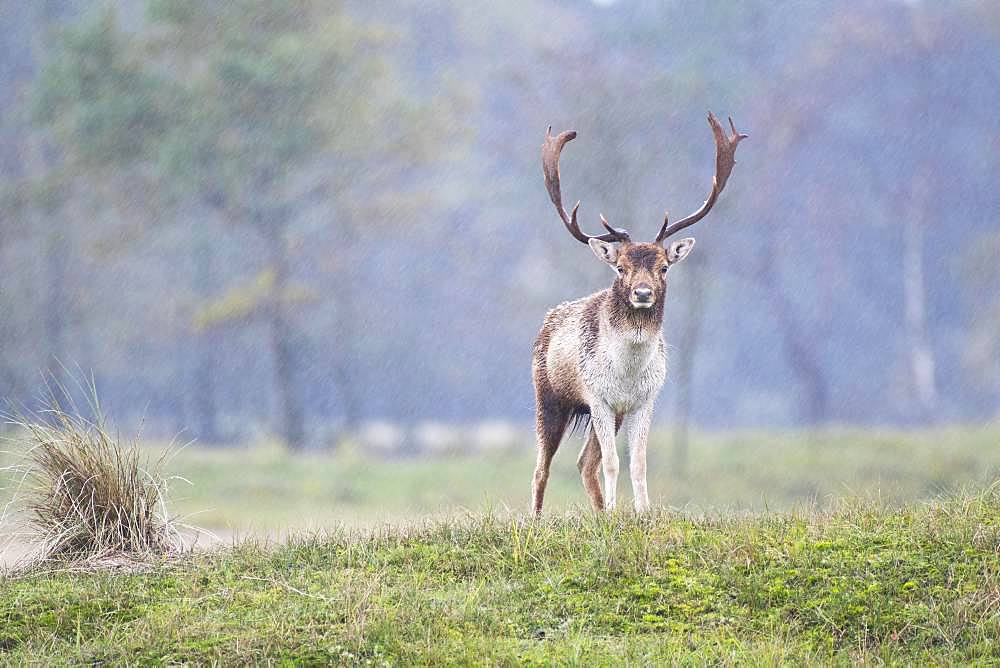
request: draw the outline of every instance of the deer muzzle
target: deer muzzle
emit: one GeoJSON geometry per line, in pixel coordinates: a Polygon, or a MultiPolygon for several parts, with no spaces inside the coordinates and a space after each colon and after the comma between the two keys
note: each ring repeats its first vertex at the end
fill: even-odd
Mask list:
{"type": "Polygon", "coordinates": [[[632,290],[630,302],[634,308],[649,308],[653,306],[654,302],[654,290],[647,284],[641,283],[632,290]]]}

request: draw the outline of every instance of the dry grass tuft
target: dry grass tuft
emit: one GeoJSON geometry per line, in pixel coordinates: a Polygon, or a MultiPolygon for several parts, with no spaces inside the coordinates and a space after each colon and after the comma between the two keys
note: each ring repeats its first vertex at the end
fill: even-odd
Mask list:
{"type": "Polygon", "coordinates": [[[41,544],[42,559],[75,562],[105,563],[122,561],[135,562],[176,552],[183,548],[183,539],[166,508],[167,481],[160,473],[166,454],[148,463],[137,442],[122,442],[119,436],[108,429],[102,417],[93,421],[65,412],[54,401],[52,407],[40,414],[11,417],[23,462],[14,466],[21,480],[17,494],[29,540],[41,544]]]}

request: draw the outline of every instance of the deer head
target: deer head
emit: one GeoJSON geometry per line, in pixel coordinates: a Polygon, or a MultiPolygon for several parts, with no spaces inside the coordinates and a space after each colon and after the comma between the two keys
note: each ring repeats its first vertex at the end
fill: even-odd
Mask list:
{"type": "Polygon", "coordinates": [[[724,187],[735,163],[734,155],[739,142],[749,136],[737,131],[730,117],[729,122],[733,133],[728,136],[716,117],[710,112],[707,117],[716,142],[716,169],[710,194],[701,207],[690,215],[670,225],[666,214],[658,235],[653,242],[643,243],[633,242],[625,229],[612,227],[602,214],[600,220],[607,233],[592,236],[582,233],[577,221],[579,200],[568,215],[562,204],[559,168],[559,158],[564,145],[576,137],[576,131],[567,131],[553,136],[549,127],[542,148],[542,168],[549,196],[568,231],[575,239],[589,245],[597,257],[611,266],[618,273],[613,289],[626,295],[633,309],[650,309],[664,296],[668,269],[685,258],[694,246],[695,238],[689,237],[667,244],[668,237],[698,222],[711,210],[724,187]]]}

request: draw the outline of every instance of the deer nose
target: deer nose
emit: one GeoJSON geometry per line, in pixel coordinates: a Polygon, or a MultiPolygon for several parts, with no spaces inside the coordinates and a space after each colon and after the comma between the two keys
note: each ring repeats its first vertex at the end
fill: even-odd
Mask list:
{"type": "Polygon", "coordinates": [[[634,298],[638,302],[647,302],[652,300],[653,292],[652,288],[646,287],[636,287],[633,291],[634,298]]]}

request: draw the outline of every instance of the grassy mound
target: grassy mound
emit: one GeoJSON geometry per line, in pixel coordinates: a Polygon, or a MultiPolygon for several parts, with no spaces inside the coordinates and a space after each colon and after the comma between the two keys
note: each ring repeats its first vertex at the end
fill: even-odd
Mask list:
{"type": "Polygon", "coordinates": [[[54,404],[42,414],[8,419],[16,427],[18,436],[13,439],[19,461],[7,468],[18,481],[11,505],[19,511],[27,528],[22,535],[41,546],[40,557],[44,560],[104,562],[118,560],[139,561],[177,551],[183,542],[165,507],[166,479],[158,472],[164,456],[149,462],[137,443],[124,442],[99,419],[93,422],[66,412],[54,404]]]}
{"type": "Polygon", "coordinates": [[[990,492],[894,510],[862,502],[828,512],[696,519],[663,512],[648,517],[572,515],[538,521],[490,515],[407,530],[297,539],[276,548],[247,543],[216,554],[195,555],[140,574],[40,572],[0,582],[0,663],[145,662],[448,664],[524,664],[783,663],[994,663],[1000,660],[1000,493],[990,492]]]}

